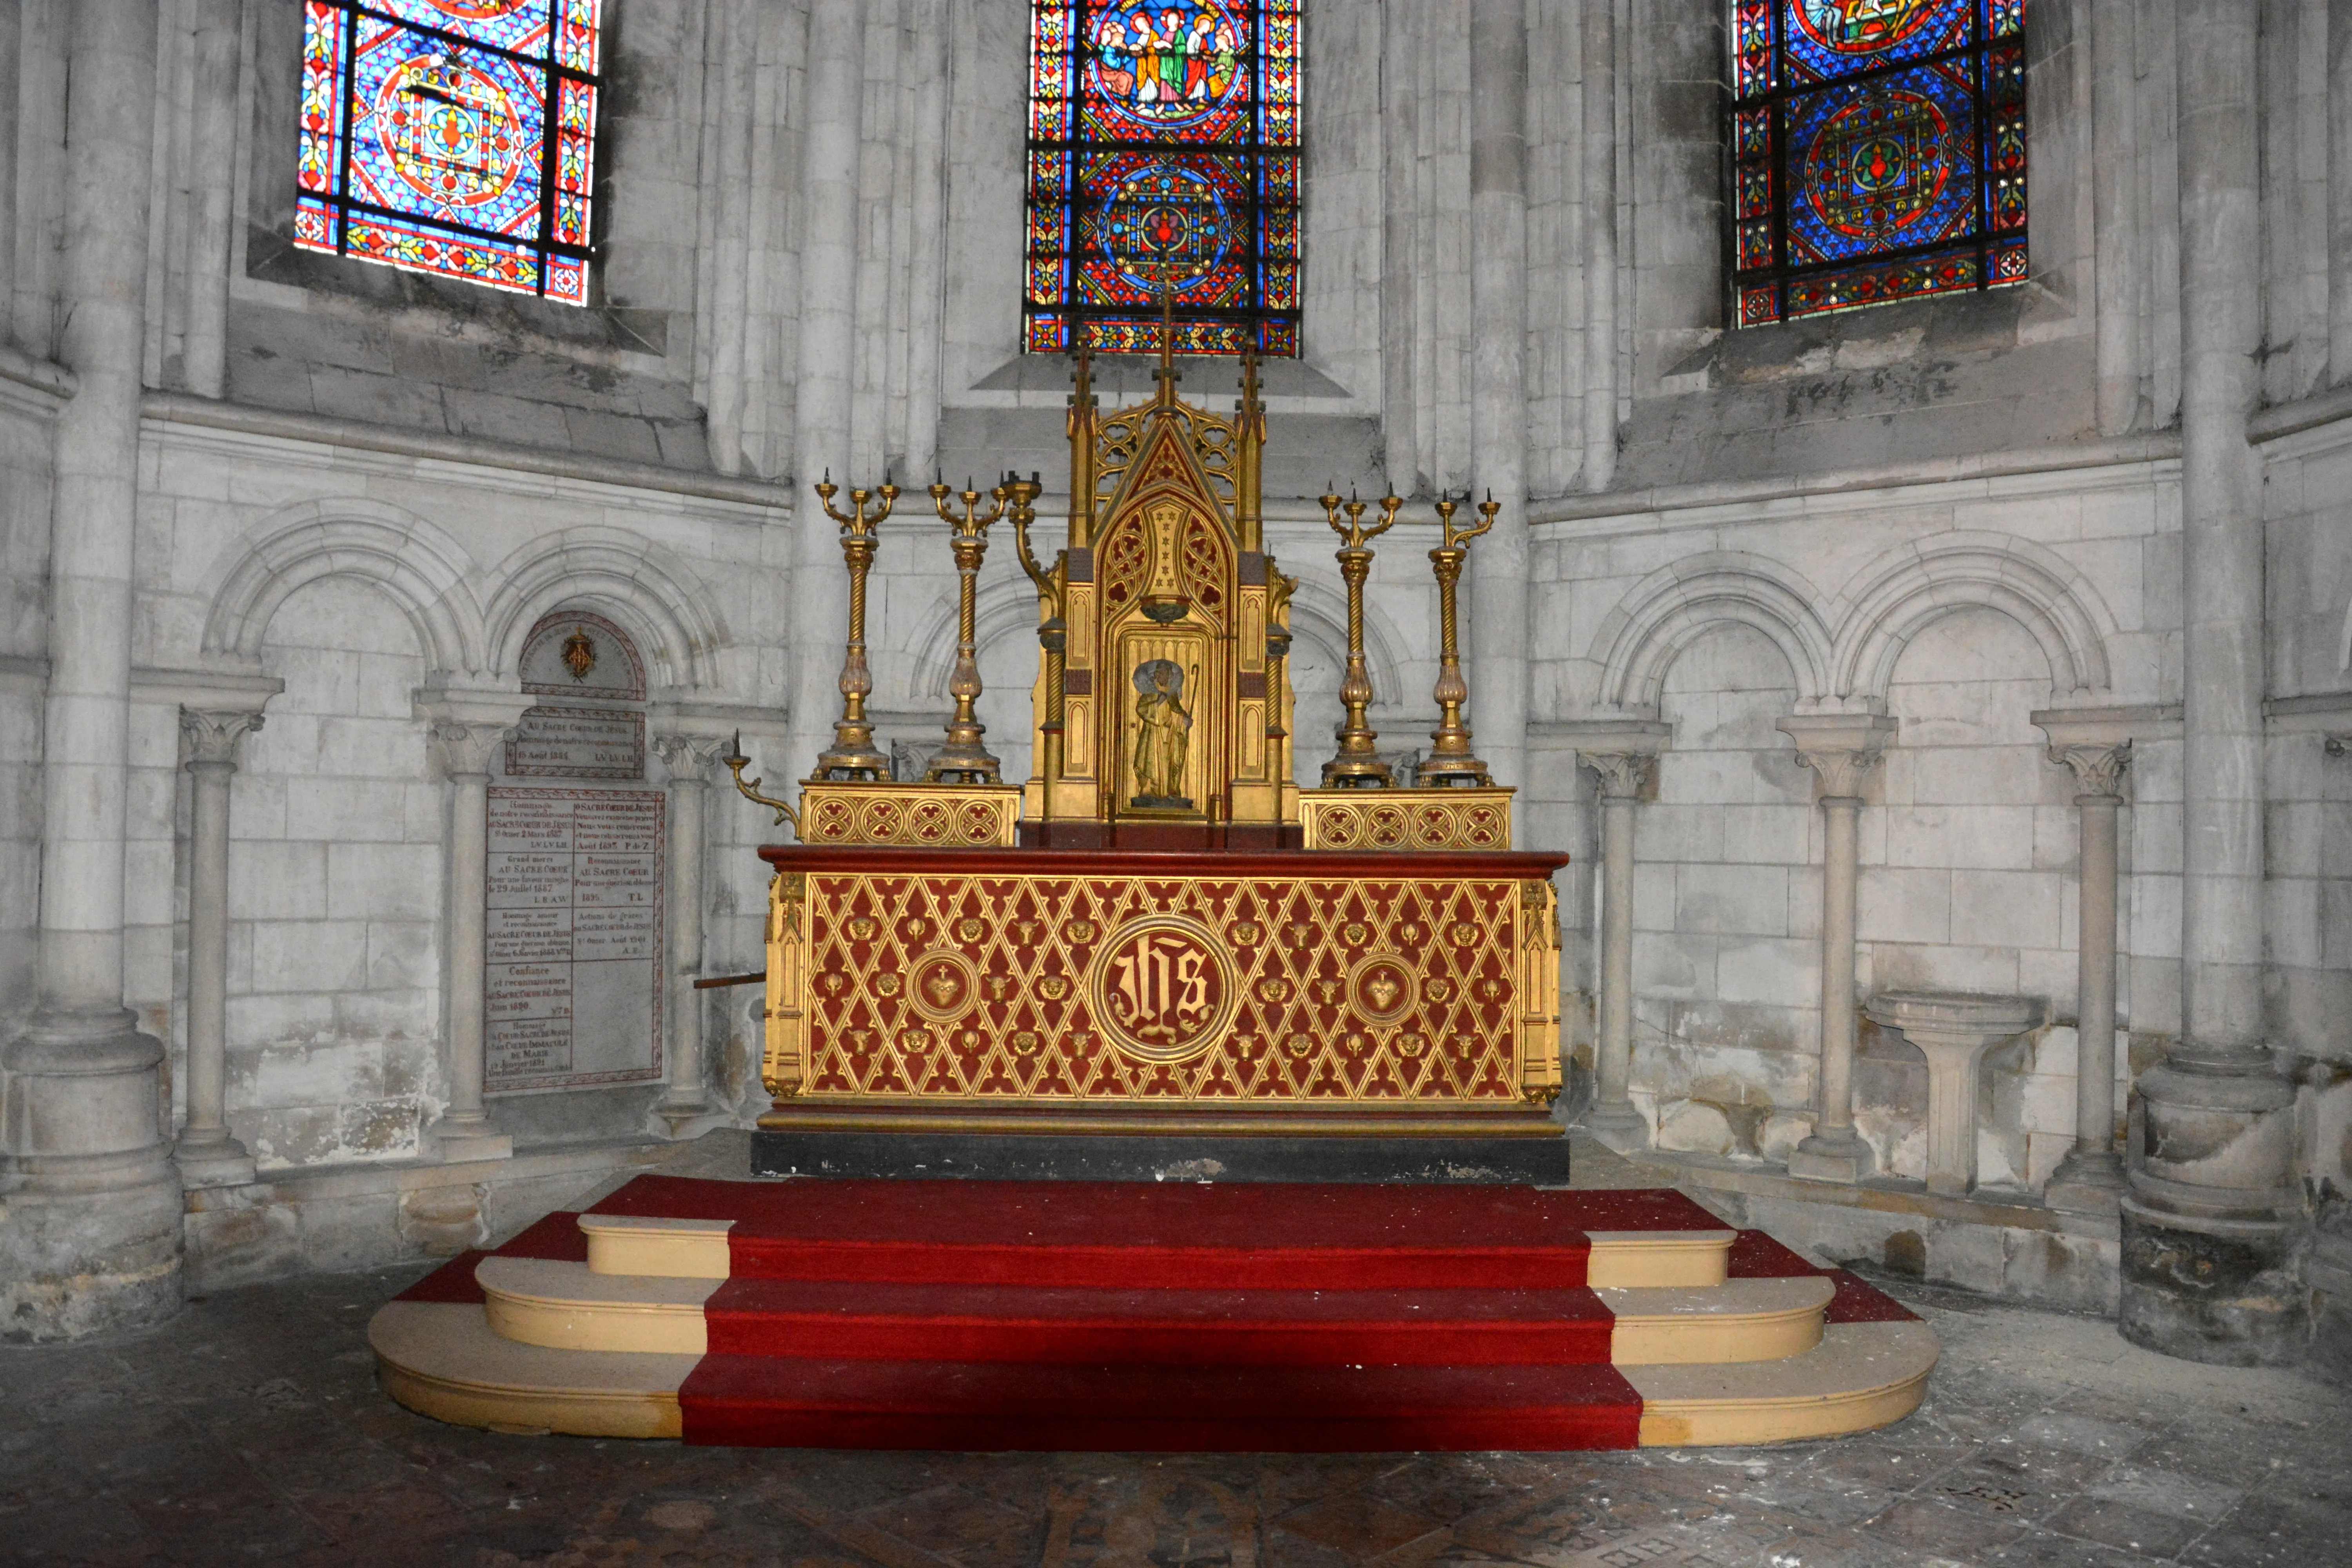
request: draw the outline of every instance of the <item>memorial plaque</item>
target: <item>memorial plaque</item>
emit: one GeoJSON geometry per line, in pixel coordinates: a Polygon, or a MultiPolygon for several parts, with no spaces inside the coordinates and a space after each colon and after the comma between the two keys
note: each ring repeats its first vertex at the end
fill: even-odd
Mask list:
{"type": "Polygon", "coordinates": [[[645,722],[643,713],[625,710],[544,706],[526,710],[507,747],[506,771],[509,776],[625,780],[643,779],[645,769],[645,722]]]}
{"type": "Polygon", "coordinates": [[[665,797],[657,791],[492,786],[488,802],[485,1089],[492,1093],[543,1090],[654,1080],[662,1077],[665,797]]]}

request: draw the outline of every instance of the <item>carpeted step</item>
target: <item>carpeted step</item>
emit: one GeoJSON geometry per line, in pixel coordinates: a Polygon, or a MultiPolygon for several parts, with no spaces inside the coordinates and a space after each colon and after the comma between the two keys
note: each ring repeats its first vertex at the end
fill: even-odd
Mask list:
{"type": "Polygon", "coordinates": [[[1633,1447],[1639,1439],[1642,1403],[1623,1376],[1607,1366],[1171,1368],[1155,1366],[1044,1366],[1000,1363],[894,1362],[707,1355],[678,1392],[687,1442],[743,1446],[965,1450],[1318,1452],[1505,1449],[1543,1451],[1633,1447]]]}
{"type": "Polygon", "coordinates": [[[828,1181],[732,1184],[642,1175],[594,1206],[586,1218],[593,1267],[685,1275],[716,1267],[712,1233],[676,1222],[726,1227],[730,1278],[925,1284],[1016,1284],[1080,1288],[1304,1289],[1410,1288],[1437,1278],[1462,1288],[1561,1289],[1583,1286],[1719,1283],[1733,1233],[1685,1196],[1670,1191],[1570,1193],[1511,1187],[1326,1184],[828,1181]],[[1594,1235],[1606,1237],[1607,1267],[1593,1278],[1594,1235]]]}
{"type": "Polygon", "coordinates": [[[1185,1365],[1607,1363],[1689,1363],[1773,1359],[1801,1353],[1815,1345],[1833,1288],[1828,1278],[1758,1278],[1714,1287],[1550,1290],[1409,1289],[1207,1291],[699,1279],[598,1275],[580,1263],[490,1257],[476,1269],[496,1331],[532,1345],[601,1351],[703,1352],[830,1359],[902,1359],[1185,1365]]]}

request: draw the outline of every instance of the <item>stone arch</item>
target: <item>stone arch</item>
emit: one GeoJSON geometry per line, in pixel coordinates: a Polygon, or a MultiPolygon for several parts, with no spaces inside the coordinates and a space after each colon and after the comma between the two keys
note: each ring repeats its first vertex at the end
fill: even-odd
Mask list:
{"type": "Polygon", "coordinates": [[[1883,700],[1897,659],[1907,642],[1929,623],[1961,608],[1991,608],[2018,622],[2039,646],[2049,666],[2053,700],[2107,689],[2111,680],[2105,640],[2116,623],[2095,589],[2075,567],[2046,548],[2004,534],[1958,531],[1929,537],[1891,551],[1855,578],[1862,586],[1841,596],[1833,690],[1841,700],[1883,700]]]}
{"type": "Polygon", "coordinates": [[[674,553],[635,533],[583,524],[537,538],[509,554],[491,574],[498,585],[484,617],[492,672],[511,675],[530,630],[551,609],[572,604],[609,613],[631,636],[653,667],[656,685],[703,687],[715,683],[715,654],[727,638],[724,621],[698,575],[674,553]]]}
{"type": "Polygon", "coordinates": [[[462,677],[476,676],[487,667],[483,613],[468,582],[478,570],[462,544],[427,520],[384,502],[351,499],[305,501],[274,514],[255,530],[219,574],[203,633],[204,653],[256,663],[270,620],[288,597],[310,583],[332,576],[363,582],[385,595],[408,618],[432,673],[462,677]]]}
{"type": "Polygon", "coordinates": [[[1743,552],[1708,552],[1668,564],[1637,583],[1599,627],[1589,656],[1602,668],[1599,696],[1602,707],[1654,716],[1666,672],[1681,651],[1710,629],[1727,623],[1743,624],[1761,633],[1781,651],[1799,686],[1800,700],[1816,701],[1829,691],[1833,644],[1825,622],[1814,607],[1822,595],[1801,574],[1773,561],[1743,552]]]}

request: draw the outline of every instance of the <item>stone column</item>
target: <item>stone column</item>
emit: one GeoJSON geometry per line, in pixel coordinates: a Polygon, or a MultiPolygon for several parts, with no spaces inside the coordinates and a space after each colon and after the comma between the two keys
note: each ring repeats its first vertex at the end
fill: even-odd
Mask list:
{"type": "Polygon", "coordinates": [[[2142,184],[2137,137],[2135,133],[2136,43],[2133,0],[2091,0],[2093,177],[2091,181],[2095,256],[2096,418],[2102,434],[2121,435],[2140,423],[2145,349],[2145,247],[2139,194],[2142,184]]]}
{"type": "Polygon", "coordinates": [[[666,1044],[669,1058],[667,1093],[652,1112],[671,1136],[682,1137],[713,1110],[706,1085],[701,999],[693,982],[701,975],[704,946],[704,867],[707,854],[705,812],[710,773],[729,747],[729,738],[673,732],[656,736],[653,747],[670,770],[668,883],[666,923],[669,931],[666,1044]]]}
{"type": "Polygon", "coordinates": [[[2328,29],[2329,217],[2329,382],[2338,385],[2352,383],[2352,0],[2329,0],[2328,29]]]}
{"type": "Polygon", "coordinates": [[[1895,720],[1875,715],[1792,716],[1777,726],[1797,742],[1799,762],[1814,772],[1824,827],[1822,890],[1818,1111],[1814,1131],[1791,1152],[1790,1174],[1853,1184],[1872,1173],[1874,1152],[1853,1129],[1852,1096],[1853,1062],[1856,1047],[1855,936],[1859,868],[1858,823],[1864,778],[1883,759],[1883,748],[1897,728],[1895,720]]]}
{"type": "Polygon", "coordinates": [[[2077,1136],[2075,1145],[2060,1164],[2045,1189],[2045,1201],[2053,1209],[2115,1215],[2126,1177],[2115,1138],[2118,877],[2118,820],[2133,744],[2126,731],[2103,716],[2051,710],[2032,716],[2050,739],[2050,760],[2071,769],[2077,784],[2078,847],[2077,1136]]]}
{"type": "Polygon", "coordinates": [[[787,754],[761,763],[770,784],[803,778],[829,741],[841,700],[837,687],[847,628],[845,571],[836,528],[811,489],[828,469],[843,489],[879,486],[882,473],[853,473],[852,419],[857,301],[858,176],[866,6],[861,0],[814,0],[809,15],[806,61],[807,121],[803,147],[795,424],[793,462],[794,552],[791,589],[793,655],[787,754]]]}
{"type": "Polygon", "coordinates": [[[1587,0],[1582,9],[1582,206],[1585,229],[1585,312],[1582,489],[1605,491],[1613,480],[1618,422],[1617,187],[1616,0],[1587,0]]]}
{"type": "Polygon", "coordinates": [[[137,0],[80,0],[64,10],[70,28],[62,276],[66,301],[58,356],[79,384],[55,421],[47,616],[49,677],[44,715],[37,995],[27,1026],[8,1048],[10,1191],[0,1222],[0,1318],[13,1339],[40,1341],[154,1321],[176,1312],[182,1295],[182,1188],[159,1116],[161,1047],[124,1005],[123,926],[133,563],[152,127],[156,95],[156,9],[137,0]]]}
{"type": "Polygon", "coordinates": [[[451,783],[444,971],[446,984],[448,1100],[442,1115],[425,1132],[445,1163],[503,1159],[512,1156],[512,1139],[492,1122],[484,1103],[487,863],[487,790],[501,748],[531,699],[487,697],[425,704],[436,763],[451,783]]]}
{"type": "Polygon", "coordinates": [[[1579,726],[1579,760],[1596,773],[1601,816],[1600,833],[1602,887],[1599,927],[1600,990],[1595,1055],[1596,1094],[1581,1125],[1605,1144],[1620,1151],[1648,1146],[1648,1125],[1629,1095],[1634,1026],[1634,992],[1633,963],[1635,807],[1654,776],[1658,752],[1670,738],[1670,727],[1657,722],[1579,726]]]}
{"type": "Polygon", "coordinates": [[[1526,122],[1528,79],[1527,8],[1523,0],[1469,0],[1470,58],[1475,87],[1471,98],[1470,215],[1472,350],[1471,482],[1476,494],[1490,491],[1504,508],[1497,524],[1473,552],[1470,634],[1473,667],[1471,721],[1496,784],[1525,785],[1528,681],[1529,533],[1526,514],[1527,409],[1525,364],[1528,279],[1526,122]]]}
{"type": "Polygon", "coordinates": [[[2242,0],[2179,0],[2178,42],[2182,378],[2183,826],[2181,1038],[2163,1064],[2144,1076],[2122,1216],[2120,1331],[2135,1343],[2189,1359],[2229,1364],[2276,1363],[2301,1358],[2310,1331],[2310,1293],[2297,1275],[2306,1230],[2294,1171],[2294,1089],[2276,1071],[2263,1034],[2264,570],[2260,461],[2246,437],[2257,394],[2260,300],[2256,36],[2260,8],[2242,0]]]}
{"type": "Polygon", "coordinates": [[[236,770],[236,751],[242,736],[263,726],[263,714],[254,710],[196,709],[183,706],[179,720],[189,754],[184,766],[193,780],[189,887],[186,1046],[186,1116],[176,1142],[175,1158],[186,1186],[221,1185],[250,1181],[256,1172],[253,1157],[226,1128],[225,1101],[230,781],[236,770]]]}

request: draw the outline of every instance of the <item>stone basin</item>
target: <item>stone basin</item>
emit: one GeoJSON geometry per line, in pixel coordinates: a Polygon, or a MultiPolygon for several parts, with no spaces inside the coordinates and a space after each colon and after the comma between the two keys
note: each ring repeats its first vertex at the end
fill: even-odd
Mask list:
{"type": "Polygon", "coordinates": [[[2045,1013],[2042,1000],[2027,996],[1896,990],[1872,996],[1865,1006],[1866,1015],[1882,1027],[1895,1031],[1923,1052],[1929,1069],[1927,1186],[1932,1192],[1963,1196],[1975,1185],[1977,1148],[1978,1071],[1988,1048],[2039,1026],[2045,1013]]]}

